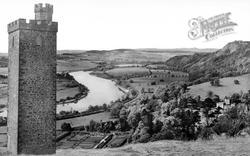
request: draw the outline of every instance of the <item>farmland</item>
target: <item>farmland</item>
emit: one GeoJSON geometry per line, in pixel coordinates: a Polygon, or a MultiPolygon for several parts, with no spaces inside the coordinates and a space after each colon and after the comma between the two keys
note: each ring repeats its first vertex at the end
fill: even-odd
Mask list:
{"type": "Polygon", "coordinates": [[[123,68],[116,68],[106,71],[106,73],[115,77],[129,76],[138,75],[148,75],[150,73],[148,69],[143,67],[125,67],[123,68]]]}
{"type": "Polygon", "coordinates": [[[79,149],[79,148],[88,149],[94,148],[94,146],[95,146],[103,139],[105,135],[95,135],[83,132],[74,132],[62,140],[57,143],[57,148],[60,149],[68,149],[72,148],[79,149]]]}
{"type": "Polygon", "coordinates": [[[229,77],[220,79],[220,82],[221,86],[217,87],[213,86],[208,82],[196,85],[190,87],[190,94],[195,95],[199,95],[203,98],[205,98],[206,97],[208,92],[211,91],[215,94],[219,95],[222,98],[226,97],[224,96],[229,96],[233,94],[234,93],[247,92],[250,88],[250,74],[245,74],[245,75],[234,77],[229,77]],[[235,83],[234,85],[234,80],[239,80],[240,84],[236,85],[235,83]]]}
{"type": "Polygon", "coordinates": [[[80,126],[87,125],[89,124],[90,120],[94,120],[95,121],[100,122],[101,119],[104,122],[113,120],[114,119],[110,119],[110,113],[108,112],[102,112],[104,113],[100,113],[89,115],[87,116],[74,118],[62,120],[57,121],[56,125],[57,129],[61,129],[61,127],[62,123],[67,122],[67,123],[71,123],[71,126],[74,127],[80,126]]]}

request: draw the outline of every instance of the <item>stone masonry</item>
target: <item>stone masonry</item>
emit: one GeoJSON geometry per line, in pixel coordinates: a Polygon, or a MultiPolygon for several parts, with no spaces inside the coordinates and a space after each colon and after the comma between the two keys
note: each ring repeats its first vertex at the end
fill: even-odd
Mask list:
{"type": "Polygon", "coordinates": [[[9,24],[8,23],[9,43],[9,67],[8,76],[9,80],[8,117],[8,149],[13,155],[20,154],[52,154],[56,152],[56,145],[55,141],[56,137],[56,49],[56,36],[58,27],[57,22],[52,22],[53,5],[48,4],[44,5],[40,4],[35,4],[35,20],[31,20],[27,23],[25,19],[19,19],[9,24]]]}

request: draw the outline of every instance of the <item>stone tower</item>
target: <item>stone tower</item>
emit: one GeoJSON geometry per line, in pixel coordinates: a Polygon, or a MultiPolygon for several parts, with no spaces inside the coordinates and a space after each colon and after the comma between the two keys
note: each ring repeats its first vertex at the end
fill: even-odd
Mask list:
{"type": "Polygon", "coordinates": [[[31,20],[27,23],[25,19],[19,19],[9,24],[8,23],[9,43],[8,51],[9,55],[9,63],[8,78],[9,88],[8,92],[9,96],[8,101],[8,149],[13,155],[20,154],[53,154],[56,150],[56,145],[55,141],[56,135],[56,50],[57,52],[56,43],[56,36],[58,28],[57,22],[52,22],[53,5],[48,4],[44,5],[40,4],[35,4],[35,20],[31,20]]]}

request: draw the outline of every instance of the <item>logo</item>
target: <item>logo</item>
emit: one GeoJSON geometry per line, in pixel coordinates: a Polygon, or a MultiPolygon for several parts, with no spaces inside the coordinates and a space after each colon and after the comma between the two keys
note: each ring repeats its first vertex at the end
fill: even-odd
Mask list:
{"type": "Polygon", "coordinates": [[[230,12],[228,13],[221,14],[207,19],[205,19],[201,17],[194,18],[190,20],[189,20],[188,24],[191,29],[189,30],[188,35],[188,36],[191,40],[195,40],[203,37],[208,41],[215,39],[219,36],[220,36],[232,33],[234,32],[234,26],[238,25],[230,20],[229,16],[232,14],[230,12]]]}

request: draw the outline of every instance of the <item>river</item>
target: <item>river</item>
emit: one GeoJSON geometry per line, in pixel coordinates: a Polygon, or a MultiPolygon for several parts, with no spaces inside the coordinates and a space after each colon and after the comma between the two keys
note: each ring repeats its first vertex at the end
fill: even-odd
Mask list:
{"type": "MultiPolygon", "coordinates": [[[[122,88],[120,90],[119,88],[115,83],[115,82],[110,80],[94,76],[95,75],[90,75],[91,72],[77,71],[79,72],[74,72],[70,73],[75,79],[75,80],[84,85],[89,89],[89,92],[87,96],[76,103],[62,104],[64,105],[57,105],[57,114],[61,111],[72,111],[70,110],[85,111],[90,105],[94,106],[97,105],[110,104],[111,101],[115,101],[123,96],[126,90],[122,88]]],[[[5,108],[0,111],[0,116],[7,116],[7,109],[5,108]]]]}
{"type": "Polygon", "coordinates": [[[76,103],[72,103],[68,104],[60,105],[57,106],[57,113],[58,113],[63,110],[66,111],[74,110],[83,111],[87,109],[91,104],[92,106],[99,105],[103,105],[104,103],[108,104],[112,101],[114,101],[122,97],[124,94],[113,81],[95,76],[90,74],[92,72],[77,71],[79,72],[74,72],[70,73],[75,79],[75,80],[84,85],[89,89],[89,92],[87,96],[76,103]]]}

